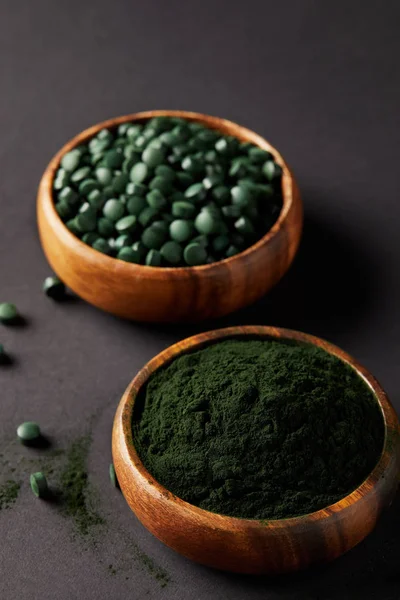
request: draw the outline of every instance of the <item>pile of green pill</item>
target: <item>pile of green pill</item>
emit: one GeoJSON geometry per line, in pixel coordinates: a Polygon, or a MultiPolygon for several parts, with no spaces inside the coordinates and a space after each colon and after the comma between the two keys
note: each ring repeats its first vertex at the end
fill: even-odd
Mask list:
{"type": "Polygon", "coordinates": [[[87,143],[74,148],[63,156],[54,179],[54,195],[57,212],[70,231],[98,251],[125,261],[152,266],[182,267],[212,263],[232,256],[246,249],[262,237],[276,221],[282,207],[281,168],[270,153],[254,145],[220,133],[199,123],[171,117],[156,117],[141,123],[124,123],[114,130],[103,129],[87,143]]]}

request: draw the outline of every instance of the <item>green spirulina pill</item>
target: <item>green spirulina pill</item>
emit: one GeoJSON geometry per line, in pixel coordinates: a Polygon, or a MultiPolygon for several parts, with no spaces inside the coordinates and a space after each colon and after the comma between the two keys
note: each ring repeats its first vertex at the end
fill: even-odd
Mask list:
{"type": "Polygon", "coordinates": [[[170,179],[162,176],[156,176],[151,180],[149,184],[149,188],[152,190],[157,189],[165,195],[167,195],[173,191],[173,185],[170,179]]]}
{"type": "Polygon", "coordinates": [[[10,324],[14,322],[18,319],[19,315],[18,311],[15,304],[6,302],[2,302],[4,303],[0,303],[0,321],[5,324],[10,324]]]}
{"type": "Polygon", "coordinates": [[[92,245],[93,249],[94,249],[104,254],[109,254],[111,250],[109,243],[103,238],[97,238],[92,245]]]}
{"type": "Polygon", "coordinates": [[[237,231],[242,234],[245,235],[249,235],[254,233],[254,228],[249,218],[244,216],[242,216],[236,221],[234,225],[237,231]]]}
{"type": "Polygon", "coordinates": [[[221,210],[225,217],[229,218],[229,219],[233,218],[237,218],[240,217],[241,213],[241,207],[238,205],[225,205],[227,206],[223,206],[221,210]]]}
{"type": "Polygon", "coordinates": [[[95,232],[87,232],[89,233],[85,233],[82,237],[82,241],[87,244],[91,246],[99,237],[99,235],[95,232]]]}
{"type": "Polygon", "coordinates": [[[119,251],[117,255],[117,258],[124,261],[134,263],[139,263],[140,259],[139,252],[135,250],[131,247],[122,247],[119,251]]]}
{"type": "Polygon", "coordinates": [[[58,200],[66,203],[72,206],[73,206],[78,202],[79,198],[77,194],[71,187],[67,186],[62,189],[58,196],[58,200]]]}
{"type": "Polygon", "coordinates": [[[146,195],[146,199],[149,206],[157,210],[158,211],[164,208],[167,204],[167,202],[164,196],[161,191],[157,189],[153,189],[146,195]]]}
{"type": "Polygon", "coordinates": [[[173,216],[185,219],[189,219],[193,217],[196,213],[196,209],[193,204],[189,202],[182,200],[184,201],[175,201],[172,205],[171,212],[173,216]]]}
{"type": "Polygon", "coordinates": [[[41,472],[37,472],[30,475],[30,484],[32,491],[36,497],[40,498],[44,498],[49,495],[49,491],[46,476],[41,472]]]}
{"type": "Polygon", "coordinates": [[[159,250],[163,244],[166,238],[166,233],[158,227],[151,226],[144,230],[142,234],[141,240],[144,245],[149,249],[154,249],[159,250]]]}
{"type": "Polygon", "coordinates": [[[139,224],[140,223],[144,228],[148,225],[156,218],[158,214],[157,210],[149,206],[148,206],[142,210],[138,217],[139,224]]]}
{"type": "Polygon", "coordinates": [[[75,183],[78,183],[84,180],[90,173],[90,168],[86,166],[78,169],[72,173],[71,177],[71,181],[75,183]]]}
{"type": "Polygon", "coordinates": [[[253,194],[251,189],[246,186],[240,185],[232,188],[231,193],[232,203],[241,206],[247,206],[253,199],[253,194]]]}
{"type": "Polygon", "coordinates": [[[207,248],[209,244],[209,238],[206,236],[208,235],[201,234],[191,239],[191,242],[195,242],[199,244],[205,248],[207,248]]]}
{"type": "Polygon", "coordinates": [[[117,237],[115,241],[114,246],[117,251],[124,247],[132,246],[134,242],[132,235],[128,234],[122,234],[117,237]]]}
{"type": "Polygon", "coordinates": [[[41,433],[39,425],[36,422],[30,421],[22,423],[18,426],[17,431],[17,435],[20,441],[26,445],[33,444],[36,442],[38,442],[41,437],[41,433]]]}
{"type": "Polygon", "coordinates": [[[185,198],[190,199],[191,202],[197,203],[202,202],[205,198],[207,193],[203,183],[194,183],[186,189],[184,194],[185,198]]]}
{"type": "Polygon", "coordinates": [[[46,295],[51,298],[55,300],[60,300],[64,298],[66,290],[63,282],[58,278],[54,276],[48,276],[44,281],[43,286],[43,290],[46,295]]]}
{"type": "Polygon", "coordinates": [[[59,202],[55,207],[56,211],[62,220],[65,221],[69,219],[72,215],[73,214],[73,210],[68,204],[61,202],[59,202]]]}
{"type": "Polygon", "coordinates": [[[105,204],[103,208],[103,213],[105,217],[111,221],[118,221],[123,216],[125,211],[124,206],[122,202],[116,199],[109,199],[105,204]]]}
{"type": "Polygon", "coordinates": [[[114,234],[115,230],[114,223],[109,219],[105,217],[102,217],[98,220],[97,225],[97,231],[101,237],[108,238],[112,236],[114,234]]]}
{"type": "Polygon", "coordinates": [[[195,182],[191,175],[187,173],[182,171],[183,172],[178,172],[176,173],[176,177],[178,184],[181,189],[185,189],[195,182]]]}
{"type": "Polygon", "coordinates": [[[237,247],[233,245],[230,245],[228,249],[226,250],[225,255],[228,259],[229,258],[239,253],[239,251],[237,247]]]}
{"type": "Polygon", "coordinates": [[[98,190],[100,186],[98,181],[94,179],[90,178],[86,178],[81,181],[79,185],[79,194],[83,196],[87,196],[94,190],[98,190]]]}
{"type": "Polygon", "coordinates": [[[211,194],[214,200],[221,206],[225,205],[226,203],[230,201],[230,192],[229,188],[223,185],[219,185],[219,186],[213,188],[211,192],[211,194]]]}
{"type": "Polygon", "coordinates": [[[115,229],[120,233],[133,233],[135,230],[137,225],[137,221],[136,216],[132,215],[127,215],[129,216],[124,217],[118,221],[117,221],[115,225],[115,229]]]}
{"type": "Polygon", "coordinates": [[[215,233],[218,229],[218,222],[213,215],[211,211],[207,210],[202,210],[198,215],[194,221],[194,225],[198,232],[201,234],[209,235],[215,233]]]}
{"type": "Polygon", "coordinates": [[[147,186],[142,184],[133,182],[129,182],[126,187],[126,194],[129,196],[145,196],[148,191],[147,186]]]}
{"type": "Polygon", "coordinates": [[[212,243],[213,250],[218,253],[219,253],[225,250],[229,245],[229,237],[226,235],[217,235],[219,236],[215,237],[212,243]]]}
{"type": "Polygon", "coordinates": [[[121,148],[118,148],[110,150],[105,154],[104,159],[105,163],[108,168],[113,169],[119,168],[121,166],[124,159],[123,153],[121,148]]]}
{"type": "Polygon", "coordinates": [[[165,151],[161,148],[154,147],[148,146],[143,152],[142,156],[142,160],[148,167],[153,168],[157,167],[157,166],[162,164],[165,159],[165,151]]]}
{"type": "Polygon", "coordinates": [[[75,219],[75,223],[78,230],[82,233],[93,231],[96,229],[97,223],[96,213],[92,209],[88,209],[83,212],[77,215],[75,219]]]}
{"type": "Polygon", "coordinates": [[[105,201],[105,198],[103,193],[98,189],[93,189],[87,196],[88,201],[94,208],[98,209],[102,207],[105,201]]]}
{"type": "Polygon", "coordinates": [[[262,171],[264,175],[269,181],[273,181],[273,180],[278,177],[282,175],[282,170],[280,166],[276,163],[271,160],[267,160],[269,161],[266,161],[262,168],[262,171]]]}
{"type": "Polygon", "coordinates": [[[167,165],[161,164],[156,167],[155,172],[156,176],[160,176],[171,181],[174,181],[176,176],[174,169],[173,169],[167,165]]]}
{"type": "Polygon", "coordinates": [[[136,196],[132,196],[128,197],[126,204],[126,209],[129,214],[137,216],[140,214],[147,205],[144,197],[134,195],[136,196]]]}
{"type": "Polygon", "coordinates": [[[161,261],[162,261],[161,255],[159,251],[154,249],[150,249],[146,256],[145,263],[148,266],[152,266],[156,267],[161,265],[161,261]]]}
{"type": "Polygon", "coordinates": [[[184,242],[188,240],[191,236],[193,232],[193,226],[192,222],[187,220],[181,219],[176,220],[172,221],[169,227],[170,236],[174,241],[179,242],[184,242]]]}
{"type": "Polygon", "coordinates": [[[135,183],[139,184],[146,180],[148,176],[149,172],[148,166],[144,163],[143,162],[139,162],[131,169],[130,174],[130,180],[135,183]]]}
{"type": "Polygon", "coordinates": [[[57,173],[54,182],[53,186],[55,190],[60,190],[68,184],[70,177],[70,173],[69,173],[62,168],[60,168],[57,173]]]}
{"type": "Polygon", "coordinates": [[[70,219],[70,220],[66,222],[66,226],[72,234],[76,235],[78,238],[81,234],[81,233],[76,224],[75,219],[70,219]]]}
{"type": "Polygon", "coordinates": [[[129,181],[129,176],[125,173],[121,173],[118,175],[116,175],[112,183],[112,188],[115,194],[121,194],[124,192],[129,181]]]}
{"type": "Polygon", "coordinates": [[[99,167],[95,170],[95,174],[97,179],[101,185],[105,186],[112,182],[112,172],[109,168],[105,167],[99,167]]]}
{"type": "Polygon", "coordinates": [[[163,259],[169,264],[176,265],[181,262],[182,256],[182,248],[177,242],[173,241],[167,241],[161,248],[160,253],[163,259]]]}
{"type": "Polygon", "coordinates": [[[204,247],[200,243],[194,242],[189,244],[185,247],[183,255],[185,261],[189,266],[193,266],[200,265],[205,263],[207,259],[207,253],[204,247]]]}
{"type": "Polygon", "coordinates": [[[251,162],[257,164],[262,164],[266,161],[271,158],[271,154],[269,152],[262,149],[258,147],[251,147],[248,151],[248,156],[251,162]]]}
{"type": "Polygon", "coordinates": [[[65,154],[61,160],[61,165],[64,170],[70,172],[74,171],[78,166],[80,161],[81,155],[81,153],[77,150],[75,149],[65,154]]]}

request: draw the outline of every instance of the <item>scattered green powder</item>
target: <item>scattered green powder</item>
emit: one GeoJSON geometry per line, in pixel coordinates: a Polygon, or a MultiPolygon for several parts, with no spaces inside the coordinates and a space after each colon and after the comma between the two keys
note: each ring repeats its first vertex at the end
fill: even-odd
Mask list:
{"type": "Polygon", "coordinates": [[[383,447],[384,427],[382,414],[372,392],[354,370],[345,363],[313,345],[267,340],[230,340],[209,346],[203,350],[182,356],[154,374],[137,402],[133,433],[138,452],[149,472],[163,485],[179,497],[206,510],[244,518],[277,519],[309,513],[332,504],[352,491],[365,479],[377,462],[383,447]]]}
{"type": "Polygon", "coordinates": [[[64,468],[61,473],[60,482],[64,513],[68,516],[73,518],[77,529],[80,534],[85,535],[89,534],[92,528],[104,523],[103,519],[96,511],[91,500],[91,489],[89,484],[87,468],[87,461],[91,440],[90,434],[81,438],[72,443],[67,453],[67,461],[64,468]]]}
{"type": "Polygon", "coordinates": [[[135,544],[134,552],[135,556],[141,563],[155,580],[158,581],[162,588],[166,587],[170,581],[170,577],[166,571],[161,567],[155,563],[153,559],[146,554],[135,544]]]}
{"type": "Polygon", "coordinates": [[[0,485],[0,510],[10,508],[15,502],[17,500],[20,488],[20,484],[12,479],[6,481],[0,485]]]}

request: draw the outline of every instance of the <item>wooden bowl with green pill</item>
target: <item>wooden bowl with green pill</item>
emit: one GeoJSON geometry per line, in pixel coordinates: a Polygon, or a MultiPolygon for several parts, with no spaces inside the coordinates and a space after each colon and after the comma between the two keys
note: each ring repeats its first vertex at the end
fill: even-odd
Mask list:
{"type": "Polygon", "coordinates": [[[193,322],[225,315],[254,302],[274,286],[286,272],[293,260],[300,241],[303,216],[301,199],[296,182],[288,166],[278,151],[259,135],[230,121],[197,113],[180,111],[148,111],[111,119],[90,127],[73,138],[54,156],[44,173],[39,186],[37,200],[37,218],[42,247],[51,266],[60,279],[79,296],[97,307],[121,317],[145,322],[193,322]],[[136,264],[109,256],[84,243],[66,227],[55,209],[53,186],[61,159],[68,152],[88,141],[104,128],[112,129],[129,122],[138,123],[147,121],[154,117],[180,117],[192,123],[199,123],[222,134],[233,136],[242,142],[248,142],[271,153],[274,161],[282,168],[282,208],[276,221],[266,234],[252,245],[237,254],[216,262],[199,266],[161,267],[136,264]]]}
{"type": "Polygon", "coordinates": [[[121,400],[115,416],[112,438],[113,459],[121,490],[133,512],[147,529],[168,546],[193,561],[222,570],[252,574],[275,574],[292,572],[333,560],[360,543],[374,528],[381,514],[392,502],[400,481],[400,427],[398,418],[384,391],[376,380],[368,371],[342,350],[325,341],[307,334],[272,327],[246,326],[216,330],[188,338],[169,347],[147,363],[131,382],[121,400]],[[384,431],[383,448],[377,463],[365,480],[352,492],[335,503],[320,510],[296,517],[272,520],[243,519],[209,512],[180,499],[158,482],[145,467],[136,450],[132,426],[134,419],[135,401],[151,375],[184,354],[230,339],[267,339],[312,344],[348,364],[363,381],[373,394],[382,414],[384,431]]]}

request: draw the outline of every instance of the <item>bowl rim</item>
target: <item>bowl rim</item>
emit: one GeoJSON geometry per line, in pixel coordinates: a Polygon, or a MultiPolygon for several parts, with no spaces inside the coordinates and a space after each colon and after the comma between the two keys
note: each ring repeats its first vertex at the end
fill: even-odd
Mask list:
{"type": "Polygon", "coordinates": [[[122,397],[114,419],[119,421],[123,437],[123,453],[130,461],[130,467],[135,469],[140,478],[150,484],[151,492],[162,496],[169,502],[191,512],[206,521],[217,516],[220,528],[227,529],[268,527],[274,529],[303,526],[307,523],[318,522],[330,518],[364,500],[366,496],[372,493],[377,482],[388,470],[395,457],[395,445],[400,443],[400,424],[396,413],[385,392],[375,377],[351,356],[335,345],[321,338],[298,331],[278,327],[249,325],[224,328],[212,330],[189,337],[177,342],[163,350],[144,365],[130,383],[122,397]],[[166,366],[181,355],[198,350],[219,341],[239,337],[260,337],[268,339],[287,339],[315,345],[345,362],[359,375],[373,393],[380,408],[384,422],[384,437],[382,450],[379,459],[371,472],[357,488],[333,504],[313,512],[298,516],[279,519],[257,519],[241,518],[208,511],[186,501],[179,497],[159,483],[143,464],[136,450],[133,439],[132,422],[135,400],[141,388],[155,371],[166,366]]]}
{"type": "Polygon", "coordinates": [[[172,110],[149,110],[120,116],[99,122],[83,130],[65,143],[49,162],[39,183],[38,198],[47,214],[51,219],[52,226],[57,228],[57,235],[62,237],[68,245],[74,244],[78,251],[84,252],[87,258],[112,270],[116,264],[129,270],[132,274],[151,277],[155,272],[172,273],[178,277],[185,277],[192,272],[210,274],[221,266],[229,265],[258,250],[272,241],[280,232],[295,199],[300,202],[299,194],[294,191],[295,184],[290,168],[279,152],[264,138],[252,130],[226,119],[192,111],[172,110]],[[94,249],[69,231],[55,209],[55,204],[53,194],[53,184],[56,173],[63,155],[77,146],[88,141],[102,129],[107,128],[113,129],[126,122],[144,121],[161,116],[179,117],[189,121],[198,122],[229,135],[248,141],[261,148],[270,152],[282,169],[282,194],[283,204],[277,219],[271,228],[257,242],[235,255],[209,264],[193,266],[175,267],[157,267],[126,262],[115,257],[111,257],[94,249]]]}

